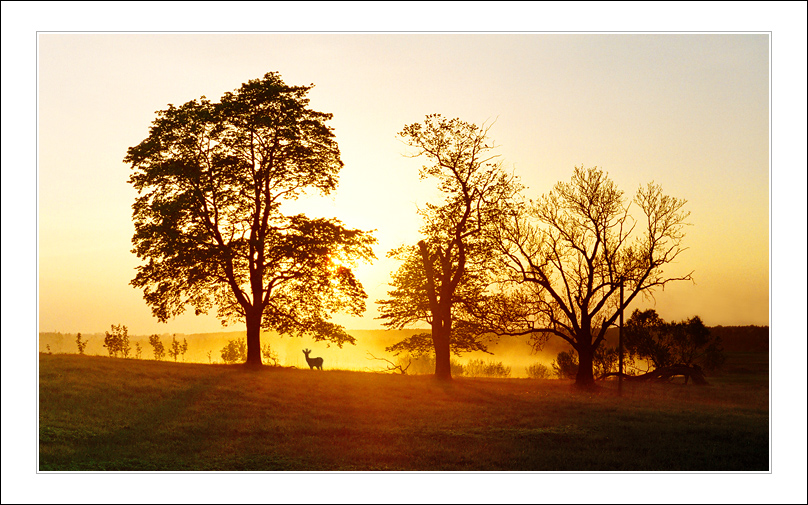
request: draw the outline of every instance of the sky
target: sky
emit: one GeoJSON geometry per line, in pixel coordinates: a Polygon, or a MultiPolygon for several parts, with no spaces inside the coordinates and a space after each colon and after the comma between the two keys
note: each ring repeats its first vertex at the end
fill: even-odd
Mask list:
{"type": "Polygon", "coordinates": [[[630,198],[640,185],[654,180],[671,196],[685,199],[691,215],[684,245],[688,248],[667,271],[674,277],[694,270],[694,281],[671,285],[633,308],[653,307],[667,321],[699,315],[708,325],[769,325],[769,34],[482,34],[204,34],[40,33],[38,37],[38,189],[39,331],[101,333],[112,324],[126,324],[131,334],[211,332],[223,329],[213,313],[205,318],[190,311],[164,324],[155,320],[138,290],[129,285],[139,261],[131,252],[133,188],[127,183],[131,168],[122,162],[128,148],[145,139],[156,111],[204,96],[214,100],[269,71],[277,71],[289,85],[314,83],[310,107],[329,113],[344,164],[337,192],[327,197],[313,197],[286,207],[315,216],[336,217],[351,227],[377,231],[376,261],[356,271],[368,294],[368,310],[363,318],[336,315],[335,320],[350,329],[381,328],[375,301],[386,296],[390,274],[398,265],[384,256],[389,249],[419,241],[417,206],[435,200],[435,182],[417,177],[422,160],[407,158],[408,148],[395,136],[403,127],[434,113],[492,126],[489,133],[506,168],[513,171],[527,187],[525,195],[535,199],[559,181],[568,181],[576,165],[601,167],[630,198]]]}
{"type": "MultiPolygon", "coordinates": [[[[185,475],[181,486],[133,485],[126,475],[105,475],[88,486],[70,475],[35,475],[36,360],[21,359],[19,336],[32,337],[39,331],[102,332],[112,324],[127,324],[132,334],[209,331],[211,321],[189,315],[158,325],[137,291],[128,285],[138,261],[130,252],[132,190],[127,184],[126,149],[144,139],[157,110],[205,95],[213,100],[268,71],[278,71],[289,84],[313,84],[312,107],[330,113],[345,165],[334,199],[309,205],[310,213],[341,215],[349,226],[377,228],[379,259],[388,248],[418,239],[415,208],[425,191],[417,180],[418,161],[404,159],[395,132],[433,112],[478,123],[497,120],[490,132],[506,164],[514,168],[534,197],[569,178],[575,165],[600,166],[628,193],[653,178],[670,194],[687,200],[692,222],[678,269],[694,271],[695,285],[679,285],[657,295],[657,310],[665,320],[700,315],[707,324],[770,324],[772,328],[772,389],[789,393],[774,396],[772,450],[776,471],[767,475],[711,475],[707,487],[700,475],[586,475],[589,486],[579,487],[580,475],[510,476],[504,486],[486,485],[498,476],[407,474],[410,500],[427,502],[448,495],[454,501],[535,501],[537,488],[548,501],[567,501],[571,487],[580,491],[579,501],[603,501],[612,482],[632,486],[639,501],[675,481],[678,501],[804,502],[804,462],[793,449],[793,440],[804,440],[805,404],[783,397],[805,398],[804,354],[805,336],[806,224],[806,4],[799,2],[688,3],[562,2],[394,3],[308,3],[304,13],[296,3],[212,2],[192,7],[185,3],[2,2],[2,246],[3,502],[54,502],[77,497],[84,502],[106,502],[124,487],[133,501],[152,501],[154,492],[184,500],[233,501],[232,487],[211,475],[185,475]],[[132,32],[195,33],[182,37],[132,36],[132,32]]],[[[401,476],[375,475],[372,482],[347,475],[317,475],[316,485],[336,500],[371,503],[393,498],[401,476]]],[[[311,485],[312,475],[261,475],[260,492],[239,493],[237,502],[265,501],[267,486],[287,501],[301,501],[299,490],[311,485]]],[[[368,319],[344,322],[350,327],[374,327],[373,299],[384,295],[392,265],[380,260],[359,273],[370,295],[368,319]]]]}

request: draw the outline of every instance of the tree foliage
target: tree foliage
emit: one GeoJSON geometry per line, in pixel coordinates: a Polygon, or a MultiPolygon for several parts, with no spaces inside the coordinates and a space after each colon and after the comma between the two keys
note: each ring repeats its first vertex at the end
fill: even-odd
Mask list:
{"type": "Polygon", "coordinates": [[[135,228],[133,253],[143,260],[131,285],[141,289],[154,315],[162,322],[181,313],[190,305],[198,315],[215,307],[223,324],[243,320],[247,326],[248,363],[261,364],[260,331],[262,327],[293,335],[309,334],[316,340],[328,340],[340,346],[355,340],[340,326],[329,321],[333,312],[340,310],[359,315],[365,308],[366,293],[351,269],[356,261],[373,259],[371,245],[375,240],[370,233],[345,227],[339,220],[284,214],[282,204],[312,192],[328,194],[336,188],[342,161],[332,129],[325,124],[333,115],[308,108],[310,86],[287,86],[276,73],[269,73],[212,102],[204,97],[159,111],[146,139],[129,150],[125,160],[133,169],[129,181],[139,193],[132,210],[135,228]]]}
{"type": "Polygon", "coordinates": [[[436,377],[451,378],[450,354],[486,349],[483,337],[485,331],[471,314],[485,297],[490,282],[491,246],[485,229],[495,225],[507,211],[520,187],[513,176],[505,172],[492,151],[495,147],[488,137],[489,127],[481,127],[456,119],[447,119],[437,114],[426,116],[424,122],[407,125],[399,135],[406,144],[415,149],[413,157],[426,157],[430,162],[420,168],[420,179],[433,178],[444,198],[438,203],[428,203],[417,211],[424,221],[420,232],[425,238],[416,245],[404,246],[388,253],[402,261],[401,268],[393,275],[388,299],[378,301],[383,324],[390,328],[399,328],[420,323],[429,323],[432,333],[416,335],[388,348],[395,353],[404,352],[424,353],[429,349],[435,353],[436,377]]]}
{"type": "Polygon", "coordinates": [[[227,364],[240,363],[246,361],[247,357],[247,345],[245,339],[240,339],[236,340],[229,340],[226,346],[221,349],[220,354],[223,362],[227,364]]]}
{"type": "Polygon", "coordinates": [[[526,372],[529,378],[536,379],[548,379],[551,377],[551,373],[550,368],[543,364],[538,362],[530,365],[526,368],[526,372]]]}
{"type": "Polygon", "coordinates": [[[85,351],[86,346],[88,342],[88,340],[82,340],[82,336],[79,332],[77,335],[76,342],[78,350],[78,354],[83,355],[85,351]]]}
{"type": "Polygon", "coordinates": [[[154,334],[149,337],[149,343],[153,349],[154,359],[159,361],[163,359],[165,355],[165,350],[164,346],[162,342],[157,334],[154,334]]]}
{"type": "Polygon", "coordinates": [[[625,349],[631,356],[648,361],[656,369],[678,365],[692,366],[696,365],[705,370],[713,370],[722,365],[725,359],[720,337],[711,335],[710,329],[706,327],[698,316],[678,322],[666,322],[658,316],[655,310],[651,309],[645,311],[635,310],[625,325],[624,331],[625,349]]]}
{"type": "Polygon", "coordinates": [[[107,349],[110,357],[116,357],[120,354],[124,357],[128,357],[131,347],[129,341],[128,330],[126,326],[122,325],[111,325],[111,331],[105,333],[105,338],[103,346],[107,349]]]}
{"type": "Polygon", "coordinates": [[[184,353],[187,349],[187,341],[182,344],[178,341],[177,341],[175,336],[172,336],[172,341],[170,346],[167,352],[174,360],[176,362],[179,356],[184,353]]]}
{"type": "Polygon", "coordinates": [[[631,202],[627,202],[622,193],[604,171],[594,168],[576,167],[570,182],[558,182],[552,191],[526,206],[522,211],[495,229],[501,259],[510,273],[510,288],[494,300],[497,305],[490,312],[497,314],[502,333],[531,335],[534,346],[540,348],[548,336],[555,335],[570,343],[577,353],[581,362],[576,375],[576,384],[586,386],[594,381],[593,355],[605,338],[606,330],[615,323],[621,311],[638,296],[651,296],[654,290],[676,280],[691,280],[691,274],[669,276],[663,270],[685,250],[682,245],[688,212],[683,210],[685,201],[664,194],[661,188],[653,183],[640,187],[631,202]],[[619,295],[621,284],[626,291],[621,308],[619,295]]]}

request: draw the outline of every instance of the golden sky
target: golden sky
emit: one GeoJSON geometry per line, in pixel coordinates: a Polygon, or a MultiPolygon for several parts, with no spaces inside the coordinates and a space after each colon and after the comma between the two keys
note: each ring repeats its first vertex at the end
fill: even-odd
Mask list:
{"type": "Polygon", "coordinates": [[[679,283],[657,293],[656,300],[636,306],[653,306],[668,321],[698,315],[709,325],[769,324],[769,34],[107,34],[43,33],[38,36],[39,76],[39,331],[101,332],[112,324],[127,324],[131,333],[216,331],[222,327],[214,318],[183,315],[163,325],[154,320],[139,291],[128,285],[138,260],[131,252],[133,189],[126,183],[130,169],[122,161],[127,149],[145,139],[155,111],[205,95],[212,100],[269,71],[278,71],[288,84],[313,84],[311,107],[334,114],[333,125],[345,165],[336,194],[297,203],[294,207],[311,215],[340,218],[349,226],[377,230],[379,260],[358,270],[370,298],[365,318],[337,318],[349,328],[379,328],[375,300],[386,296],[387,281],[396,264],[384,258],[387,249],[419,240],[416,208],[434,195],[434,183],[417,179],[421,160],[405,158],[405,146],[395,137],[402,127],[435,112],[477,123],[496,121],[490,132],[506,165],[521,177],[531,198],[550,190],[555,181],[568,180],[575,165],[601,166],[630,197],[643,182],[656,181],[670,194],[687,200],[691,216],[684,253],[670,269],[671,274],[694,270],[695,284],[679,283]]]}
{"type": "MultiPolygon", "coordinates": [[[[708,487],[698,475],[676,491],[683,501],[707,500],[772,502],[791,501],[790,489],[799,489],[804,502],[805,458],[792,449],[805,441],[806,195],[806,8],[805,2],[653,3],[603,2],[356,3],[287,3],[83,3],[2,2],[2,287],[3,461],[14,464],[3,476],[16,483],[17,500],[57,501],[71,495],[101,502],[123,488],[74,483],[73,476],[49,475],[47,486],[35,479],[35,450],[36,373],[34,361],[20,356],[37,331],[101,332],[113,324],[127,324],[131,334],[217,330],[215,322],[189,315],[159,326],[137,291],[128,285],[138,260],[130,253],[132,189],[126,184],[125,150],[144,139],[157,110],[205,95],[214,100],[248,80],[277,70],[289,84],[313,84],[312,106],[335,115],[333,122],[346,165],[335,198],[310,209],[337,212],[350,226],[379,228],[378,256],[399,243],[418,239],[414,208],[426,192],[417,182],[417,160],[405,160],[394,133],[432,112],[479,123],[497,118],[490,134],[502,147],[500,153],[538,196],[569,177],[575,164],[602,166],[626,193],[652,178],[674,196],[688,199],[692,225],[678,269],[695,271],[696,285],[684,284],[657,295],[657,311],[667,320],[698,314],[708,324],[772,324],[772,352],[772,387],[789,390],[772,406],[779,437],[771,438],[778,470],[762,480],[744,475],[712,476],[708,487]],[[143,31],[188,33],[182,36],[117,34],[143,31]],[[246,32],[307,32],[294,35],[242,34],[246,32]],[[19,450],[8,454],[12,433],[19,450]],[[772,153],[767,151],[771,116],[772,153]]],[[[585,490],[578,475],[531,475],[516,484],[512,475],[500,487],[479,475],[437,476],[407,476],[414,499],[434,499],[436,488],[451,490],[452,500],[513,501],[533,500],[537,489],[550,501],[567,499],[571,488],[584,500],[600,500],[605,486],[628,484],[638,497],[651,495],[674,476],[588,475],[585,490]]],[[[317,476],[332,498],[359,502],[384,500],[397,483],[379,475],[358,485],[346,476],[317,476]]],[[[184,486],[164,488],[199,500],[232,501],[232,486],[221,486],[208,475],[188,476],[184,486]]],[[[248,498],[266,496],[266,488],[293,501],[311,482],[311,475],[260,476],[262,482],[248,498]]],[[[383,295],[392,265],[380,261],[360,274],[372,300],[383,295]]],[[[125,486],[132,500],[149,501],[154,486],[125,486]]],[[[373,327],[373,303],[366,319],[348,327],[373,327]]]]}

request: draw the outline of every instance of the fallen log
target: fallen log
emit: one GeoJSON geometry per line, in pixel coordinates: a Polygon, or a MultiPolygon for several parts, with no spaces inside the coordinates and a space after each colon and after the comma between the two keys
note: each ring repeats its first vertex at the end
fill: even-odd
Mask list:
{"type": "MultiPolygon", "coordinates": [[[[623,379],[628,381],[637,382],[651,381],[656,382],[668,381],[677,376],[684,376],[686,384],[690,378],[696,385],[708,385],[700,366],[674,365],[674,366],[662,367],[640,375],[632,375],[622,374],[623,379]]],[[[610,372],[600,376],[601,379],[613,376],[620,376],[620,372],[610,372]]]]}

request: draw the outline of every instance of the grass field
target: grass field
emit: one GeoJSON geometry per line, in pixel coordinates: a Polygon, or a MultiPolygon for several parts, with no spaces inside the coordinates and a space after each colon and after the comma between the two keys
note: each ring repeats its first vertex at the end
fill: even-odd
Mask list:
{"type": "Polygon", "coordinates": [[[624,384],[624,395],[616,396],[616,382],[603,383],[596,392],[577,392],[568,381],[553,380],[460,378],[444,384],[428,376],[409,376],[340,371],[279,368],[248,369],[239,365],[187,364],[64,354],[39,355],[39,471],[444,471],[769,471],[768,359],[765,353],[732,353],[722,374],[709,378],[710,386],[676,384],[624,384]]]}

